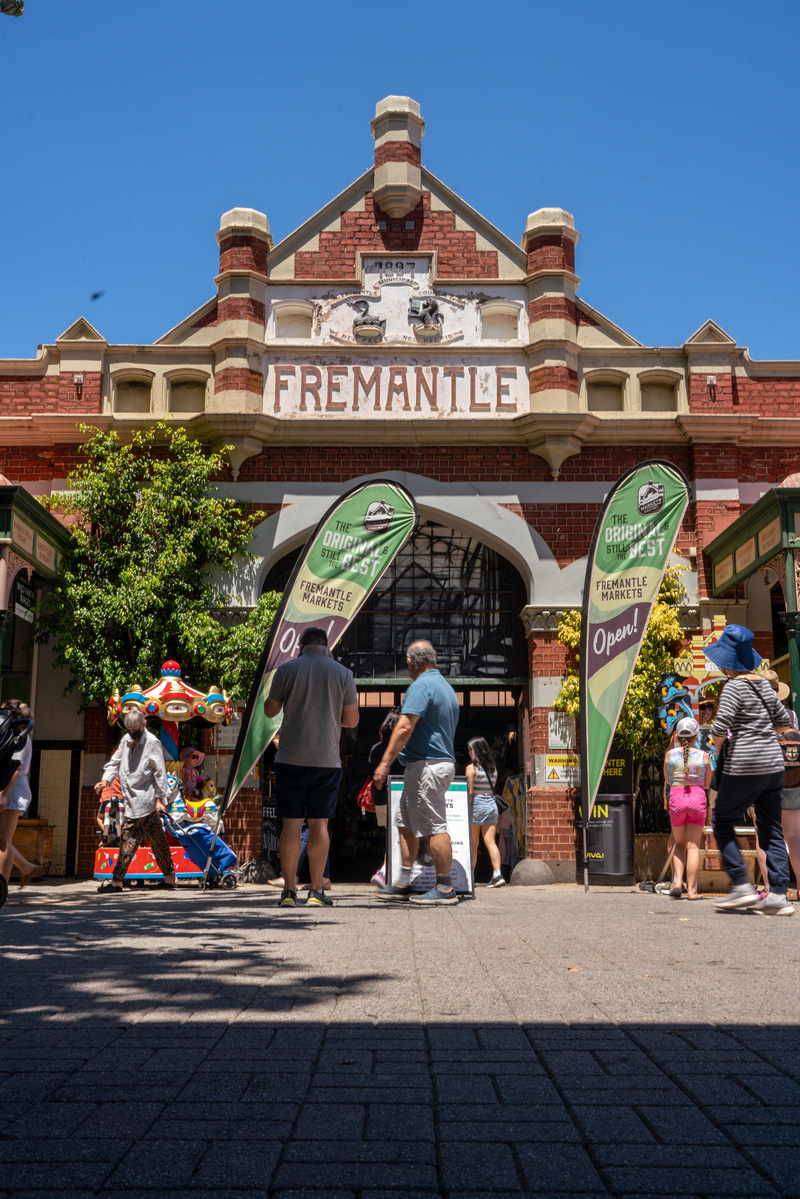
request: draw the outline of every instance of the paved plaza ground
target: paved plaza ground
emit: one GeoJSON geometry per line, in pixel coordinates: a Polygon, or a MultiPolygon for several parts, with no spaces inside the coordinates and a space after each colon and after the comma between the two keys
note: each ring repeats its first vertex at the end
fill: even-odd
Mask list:
{"type": "Polygon", "coordinates": [[[800,920],[715,913],[711,903],[678,902],[640,892],[591,891],[568,886],[481,891],[476,901],[430,910],[383,906],[367,887],[339,887],[333,910],[278,910],[276,893],[257,887],[204,895],[193,889],[99,897],[90,883],[16,890],[0,914],[0,1197],[70,1199],[113,1196],[315,1199],[420,1199],[501,1196],[800,1196],[800,1037],[798,1031],[800,920]]]}

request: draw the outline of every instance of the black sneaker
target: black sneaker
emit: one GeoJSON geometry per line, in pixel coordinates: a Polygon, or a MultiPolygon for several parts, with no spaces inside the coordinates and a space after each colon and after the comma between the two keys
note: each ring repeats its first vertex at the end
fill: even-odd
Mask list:
{"type": "Polygon", "coordinates": [[[310,890],[306,901],[306,906],[334,906],[332,901],[324,891],[310,890]]]}
{"type": "Polygon", "coordinates": [[[404,886],[391,885],[379,889],[376,893],[376,898],[386,901],[406,902],[410,899],[412,892],[411,886],[404,886]]]}
{"type": "Polygon", "coordinates": [[[281,897],[279,904],[282,907],[297,907],[297,896],[295,890],[282,890],[281,897]]]}

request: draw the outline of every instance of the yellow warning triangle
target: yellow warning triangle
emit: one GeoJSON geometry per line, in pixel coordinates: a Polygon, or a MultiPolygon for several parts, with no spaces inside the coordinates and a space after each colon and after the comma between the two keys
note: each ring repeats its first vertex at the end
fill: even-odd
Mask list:
{"type": "Polygon", "coordinates": [[[554,768],[548,776],[547,775],[548,780],[559,780],[559,774],[554,768]]]}

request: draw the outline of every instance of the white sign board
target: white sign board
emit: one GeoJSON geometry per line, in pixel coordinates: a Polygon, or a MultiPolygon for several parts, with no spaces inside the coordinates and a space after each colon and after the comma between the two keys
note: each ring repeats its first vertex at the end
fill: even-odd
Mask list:
{"type": "Polygon", "coordinates": [[[235,747],[241,727],[241,712],[233,712],[230,725],[226,726],[222,725],[218,725],[215,731],[215,739],[218,735],[218,744],[220,748],[228,748],[232,749],[235,747]]]}
{"type": "MultiPolygon", "coordinates": [[[[470,804],[466,779],[462,776],[454,779],[446,794],[446,818],[453,851],[452,884],[459,894],[474,897],[474,881],[472,863],[470,804]]],[[[403,776],[390,776],[388,783],[387,840],[387,885],[397,885],[400,879],[401,859],[399,831],[396,823],[403,787],[403,776]]],[[[423,893],[436,886],[436,874],[427,847],[426,839],[421,839],[417,861],[412,864],[411,885],[415,892],[423,893]]]]}

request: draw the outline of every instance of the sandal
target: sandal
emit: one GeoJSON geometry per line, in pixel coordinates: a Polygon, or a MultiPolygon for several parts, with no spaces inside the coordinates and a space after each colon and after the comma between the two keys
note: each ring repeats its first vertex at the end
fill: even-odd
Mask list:
{"type": "Polygon", "coordinates": [[[682,886],[675,886],[669,890],[669,898],[676,900],[681,899],[683,894],[682,886]]]}
{"type": "Polygon", "coordinates": [[[700,901],[706,898],[702,895],[697,895],[693,896],[687,896],[689,901],[700,901]]]}
{"type": "Polygon", "coordinates": [[[111,879],[105,879],[97,889],[97,892],[103,894],[107,894],[112,892],[120,894],[124,893],[124,886],[115,886],[111,879]]]}

